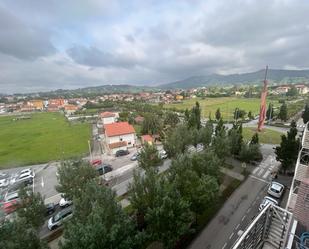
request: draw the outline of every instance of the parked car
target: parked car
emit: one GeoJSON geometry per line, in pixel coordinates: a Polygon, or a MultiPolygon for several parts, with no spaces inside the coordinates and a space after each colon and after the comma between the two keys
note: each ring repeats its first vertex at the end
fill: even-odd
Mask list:
{"type": "Polygon", "coordinates": [[[160,150],[159,153],[160,158],[162,159],[166,159],[168,156],[166,151],[164,150],[160,150]]]}
{"type": "Polygon", "coordinates": [[[18,200],[14,200],[7,202],[3,203],[2,208],[5,214],[7,215],[12,213],[15,212],[18,207],[19,203],[18,200]]]}
{"type": "Polygon", "coordinates": [[[268,190],[268,194],[274,197],[279,198],[282,196],[284,189],[284,185],[280,184],[282,183],[276,182],[272,182],[269,187],[268,190]]]}
{"type": "Polygon", "coordinates": [[[20,175],[16,178],[15,183],[19,184],[20,182],[25,183],[25,185],[29,185],[33,183],[34,173],[34,172],[29,169],[21,171],[20,175]]]}
{"type": "Polygon", "coordinates": [[[65,197],[62,197],[59,202],[59,206],[63,208],[66,207],[70,206],[71,204],[72,206],[72,201],[64,198],[65,197]]]}
{"type": "Polygon", "coordinates": [[[9,180],[5,178],[1,179],[0,180],[0,188],[6,188],[9,184],[9,180]]]}
{"type": "Polygon", "coordinates": [[[35,175],[34,171],[29,168],[27,168],[25,169],[21,171],[20,170],[20,175],[25,174],[29,174],[33,176],[34,178],[35,175]]]}
{"type": "Polygon", "coordinates": [[[113,170],[111,166],[112,165],[106,164],[102,164],[98,166],[97,165],[96,169],[99,174],[99,175],[103,175],[113,170]]]}
{"type": "Polygon", "coordinates": [[[5,198],[4,196],[3,210],[6,213],[4,214],[9,214],[13,212],[17,209],[18,206],[20,201],[19,197],[18,192],[13,192],[9,193],[6,193],[5,198]]]}
{"type": "Polygon", "coordinates": [[[267,206],[269,203],[273,203],[274,205],[278,205],[278,201],[268,196],[265,196],[262,202],[259,207],[259,211],[263,210],[263,208],[267,206]]]}
{"type": "Polygon", "coordinates": [[[102,160],[98,159],[93,160],[91,161],[91,165],[93,165],[93,166],[102,164],[102,160]]]}
{"type": "Polygon", "coordinates": [[[118,150],[115,155],[116,157],[125,156],[123,155],[128,155],[129,153],[129,151],[127,150],[118,150]]]}
{"type": "Polygon", "coordinates": [[[136,153],[134,153],[130,160],[133,161],[135,161],[139,159],[140,155],[137,151],[136,153]]]}
{"type": "Polygon", "coordinates": [[[64,223],[62,222],[71,218],[73,214],[73,211],[72,207],[68,207],[60,211],[49,219],[48,221],[48,225],[47,225],[49,230],[52,230],[62,225],[64,223]]]}
{"type": "Polygon", "coordinates": [[[49,203],[45,205],[46,209],[46,214],[49,215],[55,212],[56,207],[54,203],[49,203]]]}

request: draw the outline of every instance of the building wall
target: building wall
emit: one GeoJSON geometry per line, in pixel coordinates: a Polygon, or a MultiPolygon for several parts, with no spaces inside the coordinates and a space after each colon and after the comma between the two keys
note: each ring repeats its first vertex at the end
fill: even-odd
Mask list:
{"type": "Polygon", "coordinates": [[[104,124],[108,124],[115,123],[115,117],[105,117],[107,118],[102,118],[102,123],[104,124]]]}
{"type": "Polygon", "coordinates": [[[296,203],[295,207],[294,212],[295,217],[301,225],[302,225],[307,229],[309,229],[309,184],[309,180],[308,178],[301,182],[298,192],[296,203]]]}
{"type": "Polygon", "coordinates": [[[106,140],[107,144],[109,144],[122,141],[126,141],[127,143],[127,147],[129,148],[134,146],[135,144],[135,134],[133,133],[124,135],[119,136],[115,136],[111,137],[106,136],[106,140]]]}

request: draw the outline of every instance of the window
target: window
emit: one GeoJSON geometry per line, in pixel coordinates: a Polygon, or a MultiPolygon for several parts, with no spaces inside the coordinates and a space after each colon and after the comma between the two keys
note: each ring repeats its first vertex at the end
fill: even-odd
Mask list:
{"type": "Polygon", "coordinates": [[[131,145],[131,142],[128,142],[128,145],[131,145]]]}

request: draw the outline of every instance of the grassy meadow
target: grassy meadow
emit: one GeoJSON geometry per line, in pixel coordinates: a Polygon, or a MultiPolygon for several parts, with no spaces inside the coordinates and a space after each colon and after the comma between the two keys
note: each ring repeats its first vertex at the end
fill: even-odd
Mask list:
{"type": "MultiPolygon", "coordinates": [[[[219,107],[222,116],[224,120],[229,120],[233,119],[233,115],[234,111],[237,107],[246,111],[248,113],[250,110],[254,116],[259,114],[260,104],[260,98],[250,98],[224,97],[218,98],[204,98],[206,99],[198,98],[185,100],[181,103],[169,104],[163,106],[169,108],[173,108],[185,110],[186,108],[191,109],[194,105],[197,100],[200,104],[201,108],[203,117],[208,117],[210,112],[212,117],[214,120],[216,111],[219,107]]],[[[271,101],[275,106],[279,105],[277,101],[271,101]]]]}
{"type": "Polygon", "coordinates": [[[44,163],[53,160],[57,160],[81,155],[87,151],[88,146],[87,142],[90,137],[91,132],[91,128],[88,123],[78,124],[69,123],[61,113],[38,113],[36,114],[24,114],[21,116],[30,116],[30,119],[24,119],[14,120],[19,116],[8,116],[0,117],[0,169],[25,165],[44,163]]]}
{"type": "MultiPolygon", "coordinates": [[[[280,144],[281,140],[281,135],[285,134],[280,132],[268,129],[263,129],[262,131],[258,133],[259,137],[259,141],[260,143],[275,144],[280,144]]],[[[243,136],[246,141],[250,141],[252,137],[256,132],[257,127],[243,127],[243,136]]]]}

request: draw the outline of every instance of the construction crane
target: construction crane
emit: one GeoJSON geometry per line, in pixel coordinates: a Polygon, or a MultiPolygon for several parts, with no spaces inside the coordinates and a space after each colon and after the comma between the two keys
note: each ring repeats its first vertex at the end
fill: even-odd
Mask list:
{"type": "Polygon", "coordinates": [[[266,106],[267,88],[267,78],[268,66],[266,66],[264,82],[263,88],[261,94],[260,111],[258,125],[258,131],[261,131],[264,125],[265,120],[266,116],[266,106]]]}

